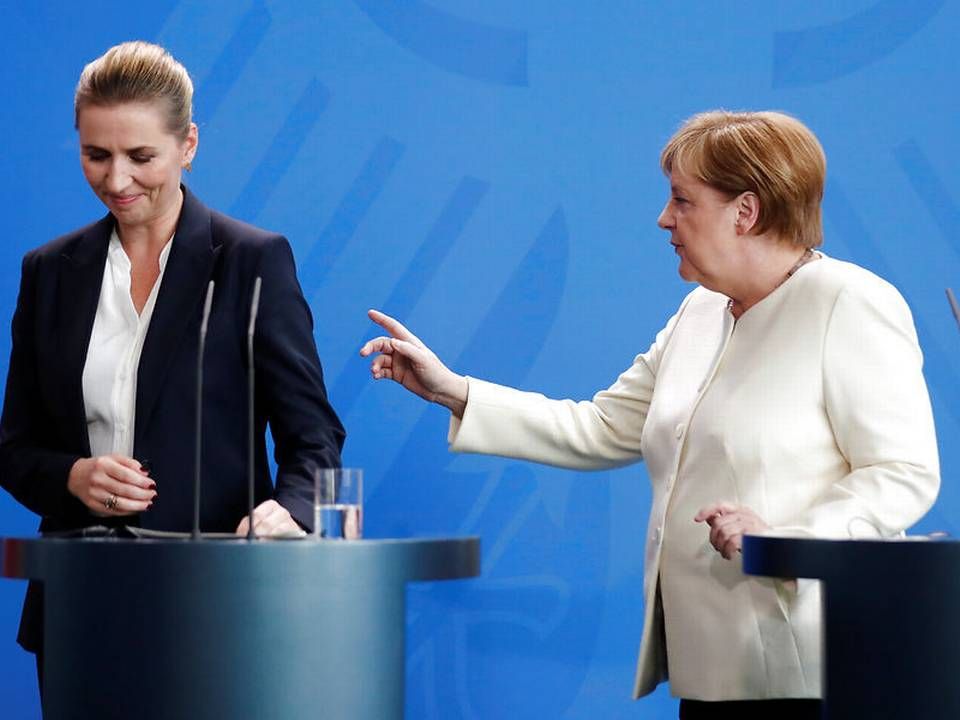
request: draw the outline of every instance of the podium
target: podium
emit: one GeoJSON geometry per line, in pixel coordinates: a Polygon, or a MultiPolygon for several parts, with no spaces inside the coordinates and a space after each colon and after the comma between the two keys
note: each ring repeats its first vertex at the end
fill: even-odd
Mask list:
{"type": "Polygon", "coordinates": [[[404,714],[405,588],[407,582],[464,578],[479,575],[479,542],[478,538],[342,541],[148,540],[84,539],[2,539],[2,575],[42,581],[45,589],[44,717],[48,720],[108,718],[219,720],[226,718],[301,718],[365,720],[399,720],[404,714]]]}
{"type": "Polygon", "coordinates": [[[831,540],[744,536],[743,563],[745,573],[784,578],[810,578],[822,580],[825,716],[830,720],[936,718],[960,719],[960,542],[945,540],[831,540]]]}

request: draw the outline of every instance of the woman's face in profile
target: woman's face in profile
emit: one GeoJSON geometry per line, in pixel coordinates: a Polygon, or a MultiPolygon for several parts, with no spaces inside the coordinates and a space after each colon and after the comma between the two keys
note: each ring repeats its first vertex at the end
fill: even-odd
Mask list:
{"type": "Polygon", "coordinates": [[[192,158],[197,142],[196,127],[192,126],[187,138],[182,140],[168,131],[161,106],[155,103],[124,103],[110,106],[88,105],[79,112],[78,122],[82,169],[90,186],[115,217],[121,228],[148,225],[157,219],[165,219],[179,211],[180,193],[179,187],[182,168],[192,158]]]}
{"type": "Polygon", "coordinates": [[[701,181],[675,169],[670,176],[671,196],[658,219],[658,226],[670,232],[670,241],[680,259],[678,271],[684,280],[696,282],[710,289],[717,289],[731,273],[735,275],[738,271],[736,267],[728,267],[736,256],[735,252],[737,211],[735,201],[701,181]]]}

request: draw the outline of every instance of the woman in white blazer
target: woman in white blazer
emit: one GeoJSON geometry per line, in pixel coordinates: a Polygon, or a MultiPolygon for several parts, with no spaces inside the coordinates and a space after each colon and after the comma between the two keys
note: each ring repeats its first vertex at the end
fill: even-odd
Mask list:
{"type": "Polygon", "coordinates": [[[572,468],[601,469],[645,459],[653,489],[645,558],[645,623],[635,684],[637,698],[668,678],[683,718],[818,718],[821,709],[820,590],[815,582],[783,582],[743,575],[739,553],[743,534],[764,532],[844,539],[867,528],[883,536],[896,535],[918,520],[934,502],[939,486],[938,456],[930,402],[921,370],[922,358],[909,308],[894,287],[866,270],[819,253],[825,156],[814,134],[796,119],[774,112],[740,113],[713,111],[690,118],[662,150],[661,165],[670,182],[670,197],[658,220],[679,257],[679,275],[698,284],[648,349],[608,388],[587,401],[555,400],[452,373],[419,339],[394,319],[372,310],[369,316],[390,333],[364,344],[374,378],[391,378],[415,393],[452,410],[449,440],[453,451],[503,455],[572,468]]]}

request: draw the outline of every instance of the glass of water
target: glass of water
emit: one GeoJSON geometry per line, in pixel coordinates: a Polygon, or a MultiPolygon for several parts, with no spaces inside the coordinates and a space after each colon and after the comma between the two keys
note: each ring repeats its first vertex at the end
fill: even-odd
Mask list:
{"type": "Polygon", "coordinates": [[[362,537],[362,490],[363,470],[356,468],[317,468],[314,475],[315,492],[314,497],[314,534],[316,538],[331,539],[358,539],[362,537]]]}

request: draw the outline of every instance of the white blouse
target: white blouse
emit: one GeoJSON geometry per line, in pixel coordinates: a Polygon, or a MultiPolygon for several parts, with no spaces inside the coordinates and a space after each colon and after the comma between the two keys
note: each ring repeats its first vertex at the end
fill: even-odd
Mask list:
{"type": "Polygon", "coordinates": [[[171,246],[172,237],[162,249],[159,260],[160,273],[140,314],[136,311],[131,295],[131,263],[114,229],[109,244],[98,305],[83,372],[82,385],[90,448],[93,457],[113,453],[132,456],[133,446],[137,374],[141,353],[163,277],[171,246]]]}

